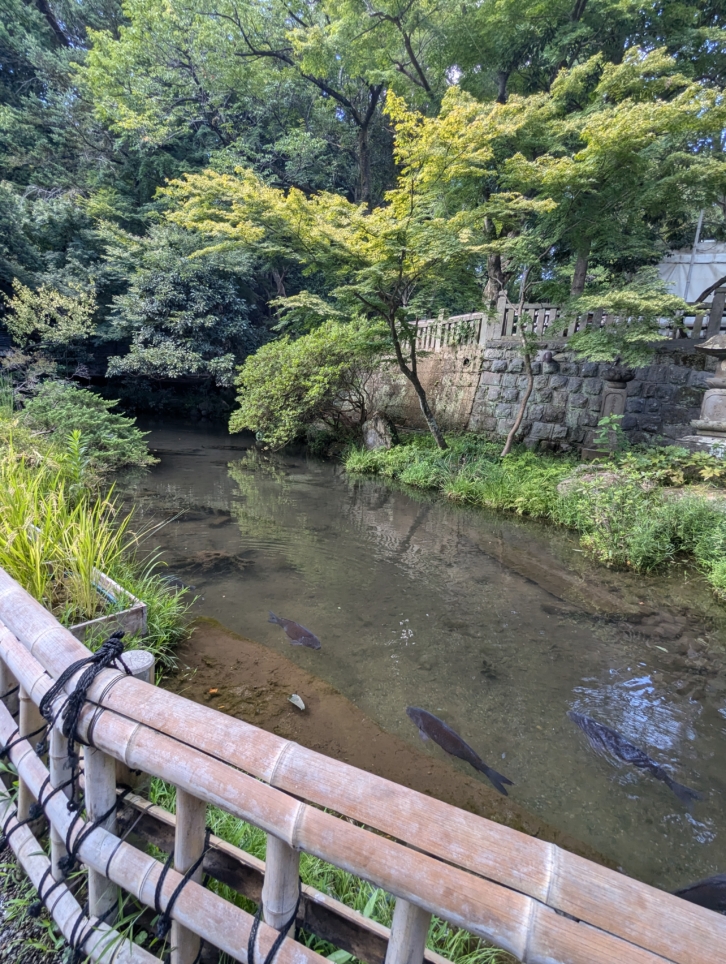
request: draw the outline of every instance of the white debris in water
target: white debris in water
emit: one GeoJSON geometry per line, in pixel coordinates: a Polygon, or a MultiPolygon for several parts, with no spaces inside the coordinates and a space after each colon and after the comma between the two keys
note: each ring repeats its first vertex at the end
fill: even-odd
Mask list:
{"type": "Polygon", "coordinates": [[[305,710],[305,705],[301,697],[296,694],[292,694],[288,699],[289,703],[290,702],[301,710],[305,710]]]}

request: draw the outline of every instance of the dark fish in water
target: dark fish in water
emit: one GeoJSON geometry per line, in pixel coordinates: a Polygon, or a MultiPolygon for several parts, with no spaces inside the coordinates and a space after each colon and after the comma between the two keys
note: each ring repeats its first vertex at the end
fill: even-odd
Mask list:
{"type": "Polygon", "coordinates": [[[274,623],[282,627],[289,639],[292,645],[305,646],[317,650],[321,648],[321,641],[311,631],[294,621],[277,616],[270,611],[268,622],[274,623]]]}
{"type": "Polygon", "coordinates": [[[407,715],[418,728],[422,739],[431,739],[448,753],[461,759],[473,766],[477,770],[485,774],[499,792],[504,795],[509,795],[503,784],[513,785],[512,781],[498,773],[484,763],[478,755],[451,727],[431,713],[421,708],[408,706],[406,710],[407,715]]]}
{"type": "Polygon", "coordinates": [[[609,755],[643,770],[647,771],[667,785],[684,804],[689,805],[695,800],[703,799],[702,794],[673,780],[664,768],[614,730],[597,722],[591,718],[569,710],[567,715],[585,734],[594,750],[599,753],[609,755]]]}
{"type": "Polygon", "coordinates": [[[674,895],[714,911],[726,913],[726,874],[719,874],[689,885],[684,888],[674,891],[674,895]]]}
{"type": "Polygon", "coordinates": [[[173,575],[166,575],[161,577],[164,582],[171,587],[180,590],[193,590],[197,587],[187,584],[177,577],[173,575]]]}

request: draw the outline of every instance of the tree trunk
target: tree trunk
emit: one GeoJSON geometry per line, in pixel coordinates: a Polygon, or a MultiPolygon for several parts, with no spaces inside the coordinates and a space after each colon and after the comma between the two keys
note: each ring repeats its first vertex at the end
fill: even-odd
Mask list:
{"type": "Polygon", "coordinates": [[[413,372],[407,375],[415,390],[419,400],[420,406],[428,427],[440,450],[446,450],[448,446],[433,413],[430,408],[427,399],[425,391],[418,378],[413,372]]]}
{"type": "Polygon", "coordinates": [[[499,295],[507,285],[502,266],[501,257],[499,254],[491,254],[487,256],[487,271],[488,279],[484,291],[484,298],[488,303],[493,304],[497,302],[499,295]]]}
{"type": "Polygon", "coordinates": [[[510,74],[510,72],[508,71],[501,70],[497,72],[497,83],[498,89],[497,102],[501,104],[507,104],[507,85],[510,74]]]}
{"type": "Polygon", "coordinates": [[[578,296],[583,293],[585,285],[590,251],[590,241],[577,252],[576,261],[572,280],[571,291],[571,296],[578,296]]]}
{"type": "Polygon", "coordinates": [[[387,321],[392,339],[397,362],[400,370],[411,383],[417,395],[422,412],[428,427],[440,450],[446,450],[448,446],[427,400],[426,393],[418,377],[417,370],[415,335],[410,338],[411,366],[407,365],[402,352],[399,334],[396,328],[395,317],[388,317],[387,321]]]}
{"type": "Polygon", "coordinates": [[[371,194],[371,180],[370,157],[369,132],[368,125],[364,125],[359,128],[358,137],[359,161],[360,168],[359,179],[360,200],[370,206],[371,194]]]}
{"type": "Polygon", "coordinates": [[[516,435],[522,423],[528,402],[533,390],[534,382],[534,377],[531,364],[531,356],[525,352],[524,357],[525,370],[528,377],[528,383],[523,397],[521,401],[518,413],[507,437],[505,445],[501,453],[501,457],[507,455],[511,450],[516,435]]]}

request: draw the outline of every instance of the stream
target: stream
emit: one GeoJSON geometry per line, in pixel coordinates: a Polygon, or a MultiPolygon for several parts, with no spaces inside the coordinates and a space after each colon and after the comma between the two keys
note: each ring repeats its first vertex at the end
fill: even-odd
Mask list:
{"type": "MultiPolygon", "coordinates": [[[[423,706],[449,723],[490,765],[514,781],[511,798],[540,817],[597,848],[633,876],[667,890],[726,869],[726,682],[725,661],[726,618],[696,573],[676,567],[664,578],[615,573],[590,563],[571,534],[511,516],[461,508],[372,479],[347,476],[339,464],[296,453],[271,455],[255,448],[250,436],[229,436],[222,428],[152,424],[149,445],[161,462],[127,488],[142,523],[172,519],[153,536],[172,575],[196,587],[195,613],[213,617],[235,632],[262,643],[332,684],[382,727],[419,746],[422,754],[444,755],[438,746],[421,742],[405,711],[407,705],[423,706]],[[566,711],[584,713],[617,730],[705,797],[689,811],[662,782],[629,766],[598,757],[566,711]],[[268,621],[268,611],[304,624],[322,640],[321,651],[291,646],[281,629],[268,621]],[[626,618],[587,605],[587,587],[622,604],[626,618]]],[[[472,772],[464,762],[450,758],[454,766],[472,772]]]]}

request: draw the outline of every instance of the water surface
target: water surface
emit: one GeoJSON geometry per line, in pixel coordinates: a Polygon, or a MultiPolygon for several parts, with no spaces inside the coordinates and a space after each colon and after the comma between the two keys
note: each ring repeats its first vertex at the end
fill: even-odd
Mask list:
{"type": "MultiPolygon", "coordinates": [[[[156,537],[171,573],[198,587],[197,611],[276,650],[333,684],[383,727],[415,743],[419,736],[404,712],[407,705],[420,705],[443,717],[493,766],[514,781],[512,796],[526,808],[604,852],[631,875],[667,889],[726,869],[726,698],[720,612],[699,579],[689,570],[677,570],[666,579],[613,573],[589,564],[568,533],[498,514],[455,508],[435,498],[417,497],[375,480],[347,477],[340,466],[295,454],[271,455],[252,448],[250,440],[212,429],[169,426],[154,429],[149,440],[161,463],[138,482],[133,495],[144,518],[174,518],[156,537]],[[615,728],[671,769],[676,779],[703,792],[706,798],[689,812],[661,782],[598,757],[565,714],[573,708],[615,728]],[[652,614],[648,636],[631,620],[595,614],[556,596],[549,581],[538,576],[544,568],[554,573],[577,573],[636,609],[640,603],[652,614]],[[304,624],[323,641],[320,652],[290,646],[281,628],[268,622],[269,610],[304,624]],[[507,554],[537,561],[532,579],[500,562],[507,554]]],[[[443,753],[427,742],[421,752],[443,753]]]]}

